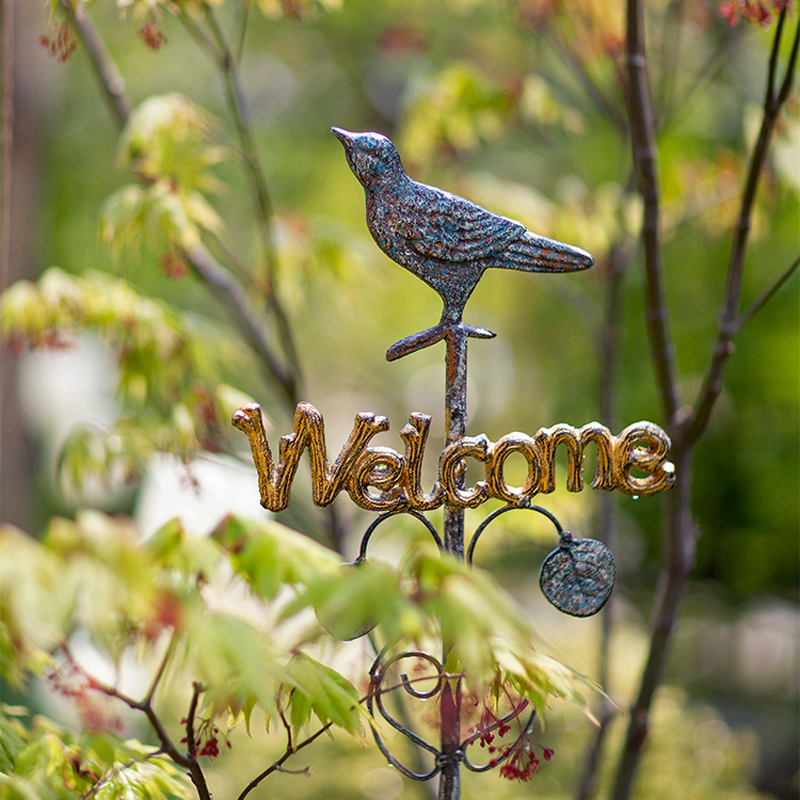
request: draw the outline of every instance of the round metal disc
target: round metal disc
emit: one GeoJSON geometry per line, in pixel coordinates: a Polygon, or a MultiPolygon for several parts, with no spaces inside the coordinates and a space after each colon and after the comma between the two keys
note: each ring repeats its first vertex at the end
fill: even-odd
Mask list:
{"type": "Polygon", "coordinates": [[[546,557],[541,567],[540,586],[546,598],[560,611],[576,617],[587,617],[599,612],[610,596],[615,582],[615,566],[613,556],[610,551],[602,542],[592,539],[574,540],[569,532],[565,531],[561,535],[561,544],[546,557]]]}

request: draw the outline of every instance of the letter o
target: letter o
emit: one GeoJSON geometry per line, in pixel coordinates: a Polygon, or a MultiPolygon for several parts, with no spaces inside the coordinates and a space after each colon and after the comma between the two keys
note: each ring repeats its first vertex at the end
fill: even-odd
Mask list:
{"type": "Polygon", "coordinates": [[[487,485],[491,496],[505,501],[512,504],[519,504],[522,500],[538,493],[542,474],[542,470],[538,451],[534,439],[522,433],[515,432],[506,435],[496,442],[491,448],[487,462],[487,485]],[[507,458],[514,453],[521,453],[528,463],[528,474],[524,485],[520,488],[511,487],[506,483],[504,473],[504,464],[507,458]]]}

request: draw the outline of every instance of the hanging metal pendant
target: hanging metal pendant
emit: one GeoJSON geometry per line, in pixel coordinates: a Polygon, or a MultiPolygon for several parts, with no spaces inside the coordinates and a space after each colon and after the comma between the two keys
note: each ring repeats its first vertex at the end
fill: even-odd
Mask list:
{"type": "Polygon", "coordinates": [[[612,553],[602,542],[591,539],[575,540],[568,531],[562,531],[560,545],[545,558],[540,571],[540,586],[546,598],[563,613],[578,617],[587,617],[595,614],[604,606],[611,594],[615,580],[615,566],[612,553]]]}

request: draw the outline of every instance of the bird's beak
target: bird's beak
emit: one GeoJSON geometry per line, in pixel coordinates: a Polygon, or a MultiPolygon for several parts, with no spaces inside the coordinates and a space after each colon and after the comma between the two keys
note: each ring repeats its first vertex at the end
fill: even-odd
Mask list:
{"type": "Polygon", "coordinates": [[[346,143],[356,138],[356,134],[337,127],[331,127],[330,130],[342,143],[346,143]]]}

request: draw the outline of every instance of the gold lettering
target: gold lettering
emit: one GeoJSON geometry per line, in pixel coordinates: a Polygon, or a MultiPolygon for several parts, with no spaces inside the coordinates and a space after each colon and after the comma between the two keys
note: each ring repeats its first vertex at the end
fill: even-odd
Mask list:
{"type": "Polygon", "coordinates": [[[626,494],[645,497],[669,489],[674,483],[674,465],[665,460],[671,445],[670,439],[662,429],[652,423],[644,421],[630,425],[622,431],[616,439],[614,466],[615,487],[626,494]],[[640,478],[630,475],[634,467],[648,474],[647,478],[640,478]]]}
{"type": "Polygon", "coordinates": [[[377,433],[388,430],[390,422],[384,417],[369,413],[356,414],[354,429],[332,465],[328,463],[324,433],[324,421],[319,411],[310,403],[299,403],[296,408],[292,433],[281,438],[279,448],[279,462],[275,465],[265,432],[260,407],[256,404],[247,404],[235,412],[232,423],[248,436],[257,471],[262,506],[274,512],[284,510],[288,505],[291,486],[303,451],[308,447],[311,464],[312,484],[312,498],[315,504],[325,506],[331,504],[341,489],[358,457],[368,443],[377,433]]]}
{"type": "Polygon", "coordinates": [[[555,458],[556,448],[561,444],[565,445],[567,453],[567,475],[566,482],[567,490],[571,492],[580,492],[584,489],[583,473],[584,449],[591,441],[597,445],[597,463],[595,476],[591,485],[595,489],[611,490],[615,487],[613,467],[615,439],[607,428],[596,422],[591,422],[578,429],[566,424],[562,424],[539,430],[534,437],[542,459],[542,475],[540,492],[551,493],[556,489],[555,474],[555,458]]]}
{"type": "Polygon", "coordinates": [[[597,465],[591,488],[607,490],[618,489],[630,495],[648,496],[669,489],[674,483],[674,466],[666,460],[671,442],[664,431],[649,421],[628,426],[617,438],[596,421],[577,429],[565,424],[539,430],[533,437],[514,431],[494,443],[484,435],[465,437],[449,445],[439,457],[439,477],[429,494],[421,488],[422,463],[429,433],[430,417],[414,413],[400,433],[406,449],[404,455],[388,447],[367,447],[373,436],[390,428],[387,418],[370,413],[356,414],[353,430],[332,465],[327,460],[323,417],[310,403],[300,403],[296,408],[292,432],[280,439],[278,463],[273,460],[258,404],[243,405],[233,416],[233,425],[248,435],[257,472],[262,506],[272,511],[283,511],[288,505],[291,486],[304,450],[308,449],[311,468],[313,503],[327,507],[344,487],[359,506],[368,510],[384,512],[408,507],[418,511],[431,511],[446,502],[457,507],[475,508],[492,497],[517,505],[539,493],[555,491],[555,455],[559,445],[566,447],[567,465],[566,487],[571,493],[583,490],[583,466],[585,446],[593,442],[597,448],[597,465]],[[504,472],[505,459],[518,452],[527,460],[528,473],[523,487],[508,486],[504,472]],[[485,478],[469,489],[463,488],[464,461],[468,456],[484,463],[485,478]],[[644,478],[631,474],[635,468],[647,474],[644,478]]]}
{"type": "Polygon", "coordinates": [[[361,453],[348,479],[347,488],[351,499],[359,506],[371,511],[388,511],[396,509],[408,504],[402,486],[406,461],[400,453],[388,447],[368,448],[361,453]],[[370,486],[380,489],[381,493],[377,495],[369,491],[370,486]]]}
{"type": "Polygon", "coordinates": [[[418,511],[426,511],[438,508],[444,501],[444,490],[440,481],[435,481],[432,493],[426,494],[421,490],[421,481],[422,463],[430,427],[430,417],[422,414],[412,413],[409,418],[409,422],[399,433],[405,444],[405,461],[404,486],[407,499],[411,507],[418,511]]]}
{"type": "Polygon", "coordinates": [[[465,437],[449,445],[442,454],[440,460],[440,481],[446,492],[448,500],[453,506],[475,508],[490,498],[485,481],[480,481],[470,490],[465,491],[458,485],[465,469],[463,461],[465,457],[472,457],[482,462],[486,462],[491,443],[484,434],[474,437],[465,437]]]}
{"type": "Polygon", "coordinates": [[[542,475],[539,453],[534,439],[516,431],[503,437],[491,446],[489,458],[486,469],[489,492],[492,497],[502,499],[509,503],[518,504],[524,499],[532,496],[538,493],[542,475]],[[520,453],[528,461],[528,474],[524,485],[520,488],[511,487],[506,482],[504,472],[504,464],[507,458],[514,453],[520,453]]]}

